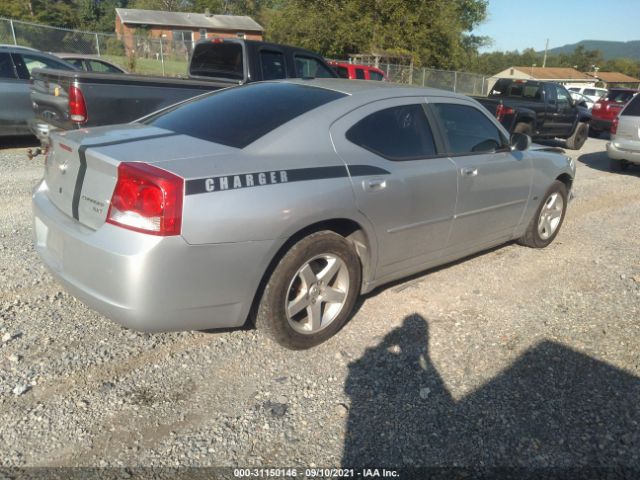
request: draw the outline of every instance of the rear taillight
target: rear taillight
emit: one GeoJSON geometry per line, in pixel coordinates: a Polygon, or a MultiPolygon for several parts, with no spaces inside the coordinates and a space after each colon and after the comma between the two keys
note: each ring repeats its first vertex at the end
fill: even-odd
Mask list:
{"type": "Polygon", "coordinates": [[[510,107],[508,107],[502,104],[499,104],[496,110],[496,119],[500,122],[502,121],[505,115],[509,115],[514,113],[514,109],[510,107]]]}
{"type": "Polygon", "coordinates": [[[144,163],[130,162],[124,162],[119,165],[117,182],[112,197],[106,222],[132,230],[155,235],[164,236],[179,235],[181,232],[182,204],[184,189],[184,180],[176,175],[156,167],[144,163]]]}
{"type": "Polygon", "coordinates": [[[81,91],[78,87],[72,85],[69,89],[68,98],[69,110],[70,118],[72,122],[82,124],[87,122],[88,118],[85,100],[81,91]]]}
{"type": "Polygon", "coordinates": [[[619,117],[615,117],[612,122],[610,129],[610,134],[612,135],[616,134],[619,121],[619,117]]]}

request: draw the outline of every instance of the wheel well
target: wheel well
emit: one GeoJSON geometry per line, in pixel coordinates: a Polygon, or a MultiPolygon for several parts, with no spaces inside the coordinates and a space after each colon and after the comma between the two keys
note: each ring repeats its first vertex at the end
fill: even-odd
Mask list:
{"type": "Polygon", "coordinates": [[[332,231],[342,236],[352,243],[361,262],[362,276],[363,281],[369,277],[371,266],[371,251],[369,242],[365,232],[361,225],[351,219],[332,219],[319,222],[310,225],[296,232],[288,238],[286,242],[281,246],[270,262],[262,277],[254,297],[249,315],[249,322],[253,324],[260,300],[265,287],[270,278],[273,271],[281,259],[292,246],[299,241],[309,235],[316,232],[326,230],[332,231]]]}
{"type": "Polygon", "coordinates": [[[567,191],[571,191],[572,185],[573,180],[570,175],[564,173],[555,179],[566,185],[567,191]]]}

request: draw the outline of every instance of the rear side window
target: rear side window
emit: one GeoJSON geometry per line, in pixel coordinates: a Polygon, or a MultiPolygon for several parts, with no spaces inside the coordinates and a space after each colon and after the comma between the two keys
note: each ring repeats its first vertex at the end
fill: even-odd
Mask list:
{"type": "Polygon", "coordinates": [[[143,123],[166,129],[181,134],[237,148],[243,148],[276,128],[305,113],[327,103],[345,96],[345,94],[336,91],[307,86],[284,83],[257,83],[223,90],[172,107],[146,119],[143,123]]]}
{"type": "Polygon", "coordinates": [[[205,43],[197,45],[194,51],[189,70],[190,75],[199,76],[223,78],[238,80],[244,79],[243,53],[242,46],[237,43],[224,42],[222,43],[205,43]]]}
{"type": "Polygon", "coordinates": [[[360,68],[356,68],[355,70],[356,74],[356,79],[365,79],[365,74],[364,69],[360,68]]]}
{"type": "Polygon", "coordinates": [[[23,79],[30,79],[32,72],[35,68],[47,68],[67,70],[71,68],[65,63],[59,62],[52,59],[35,54],[28,53],[30,54],[14,54],[13,57],[19,77],[23,79]]]}
{"type": "Polygon", "coordinates": [[[617,90],[610,90],[606,96],[604,100],[617,103],[625,103],[632,98],[635,92],[631,91],[617,90]]]}
{"type": "Polygon", "coordinates": [[[457,104],[437,103],[432,105],[440,121],[441,127],[449,145],[449,153],[458,155],[493,152],[505,146],[506,142],[499,130],[484,114],[474,107],[457,104]]]}
{"type": "Polygon", "coordinates": [[[10,55],[7,53],[0,53],[0,78],[16,79],[12,61],[10,55]]]}
{"type": "Polygon", "coordinates": [[[295,65],[297,77],[302,78],[335,78],[335,75],[324,65],[315,58],[296,55],[295,58],[295,65]]]}
{"type": "Polygon", "coordinates": [[[260,52],[260,57],[263,79],[265,80],[269,80],[286,78],[286,72],[285,68],[284,57],[282,53],[274,51],[268,51],[264,50],[260,52]]]}
{"type": "Polygon", "coordinates": [[[370,71],[369,74],[370,74],[370,78],[371,80],[382,81],[384,78],[382,74],[378,72],[374,71],[370,71]]]}
{"type": "Polygon", "coordinates": [[[436,151],[433,136],[422,105],[414,104],[387,108],[371,114],[358,122],[347,131],[346,136],[349,141],[372,152],[388,159],[397,161],[418,159],[435,155],[436,151]]]}
{"type": "Polygon", "coordinates": [[[622,116],[640,116],[640,95],[636,95],[627,105],[621,113],[622,116]]]}
{"type": "Polygon", "coordinates": [[[583,93],[585,95],[589,96],[593,96],[597,94],[595,89],[585,89],[583,93]]]}

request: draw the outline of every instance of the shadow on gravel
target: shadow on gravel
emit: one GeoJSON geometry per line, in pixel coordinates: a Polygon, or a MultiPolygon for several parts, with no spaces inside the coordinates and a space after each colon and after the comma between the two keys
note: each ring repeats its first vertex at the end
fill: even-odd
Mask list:
{"type": "Polygon", "coordinates": [[[574,471],[567,478],[582,477],[576,469],[582,467],[640,469],[640,378],[554,342],[545,341],[531,348],[501,374],[460,400],[453,399],[429,357],[428,323],[420,315],[406,317],[403,325],[388,334],[378,346],[368,349],[364,355],[350,365],[345,389],[351,400],[342,464],[349,467],[388,466],[525,467],[526,471],[534,468],[557,467],[574,471]]]}
{"type": "Polygon", "coordinates": [[[6,149],[11,149],[33,147],[39,147],[40,143],[35,136],[18,136],[16,137],[0,137],[0,151],[6,149]]]}
{"type": "Polygon", "coordinates": [[[608,157],[606,151],[599,152],[584,154],[579,157],[578,161],[593,169],[620,175],[640,176],[640,167],[630,164],[626,170],[612,172],[610,166],[608,157]]]}

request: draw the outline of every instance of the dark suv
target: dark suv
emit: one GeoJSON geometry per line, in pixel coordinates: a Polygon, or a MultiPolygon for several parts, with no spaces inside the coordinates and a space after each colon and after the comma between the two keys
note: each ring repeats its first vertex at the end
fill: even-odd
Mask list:
{"type": "Polygon", "coordinates": [[[31,73],[34,68],[53,68],[67,70],[77,70],[74,66],[56,57],[31,48],[9,45],[0,45],[0,106],[0,137],[23,135],[31,135],[32,133],[28,125],[29,119],[33,118],[34,114],[30,98],[30,85],[31,73]]]}

